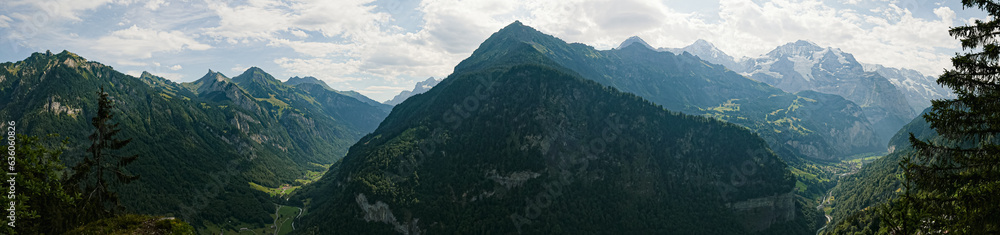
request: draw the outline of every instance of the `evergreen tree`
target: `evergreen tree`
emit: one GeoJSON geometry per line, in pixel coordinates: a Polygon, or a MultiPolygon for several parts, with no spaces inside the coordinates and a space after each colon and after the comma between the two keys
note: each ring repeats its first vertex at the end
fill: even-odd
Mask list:
{"type": "Polygon", "coordinates": [[[885,217],[889,230],[898,234],[920,234],[937,233],[960,234],[1000,234],[1000,147],[996,138],[1000,131],[1000,46],[998,42],[1000,31],[1000,21],[995,17],[1000,16],[1000,4],[986,0],[963,0],[963,5],[968,8],[978,8],[986,11],[991,17],[989,21],[976,20],[973,25],[952,28],[949,33],[961,41],[963,49],[971,52],[957,55],[952,60],[954,69],[946,71],[938,80],[939,84],[951,88],[957,95],[957,99],[933,101],[933,111],[923,116],[940,135],[939,141],[922,140],[910,135],[910,141],[917,153],[905,157],[900,163],[903,171],[905,193],[889,206],[885,217]]]}
{"type": "Polygon", "coordinates": [[[69,179],[69,183],[78,189],[82,189],[83,205],[79,214],[84,222],[104,218],[113,217],[124,209],[120,203],[118,194],[112,190],[115,185],[110,184],[126,184],[136,180],[139,176],[130,173],[124,168],[139,157],[137,155],[123,156],[116,154],[114,150],[119,150],[128,144],[132,139],[120,139],[116,136],[121,130],[118,123],[112,123],[114,116],[114,102],[102,87],[98,94],[98,111],[96,116],[91,119],[96,131],[88,137],[92,144],[88,149],[90,155],[74,167],[74,175],[69,179]],[[114,176],[114,180],[105,179],[109,176],[114,176]]]}
{"type": "Polygon", "coordinates": [[[16,181],[17,195],[5,197],[17,204],[17,218],[13,227],[5,225],[0,228],[0,234],[58,234],[73,228],[64,221],[73,214],[68,209],[74,207],[74,202],[80,198],[79,194],[64,190],[61,172],[65,169],[59,158],[65,148],[68,141],[64,140],[53,145],[57,136],[53,134],[43,139],[35,136],[27,136],[18,134],[16,139],[18,143],[17,152],[18,156],[16,181]]]}

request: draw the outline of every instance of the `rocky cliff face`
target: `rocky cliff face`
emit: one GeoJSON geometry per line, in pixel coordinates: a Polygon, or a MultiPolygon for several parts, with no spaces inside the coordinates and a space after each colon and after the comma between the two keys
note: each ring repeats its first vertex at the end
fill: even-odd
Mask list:
{"type": "Polygon", "coordinates": [[[201,96],[213,101],[230,100],[245,110],[261,114],[261,108],[252,97],[240,88],[227,77],[220,73],[209,70],[207,74],[189,86],[193,87],[192,91],[201,96]]]}
{"type": "Polygon", "coordinates": [[[794,220],[796,211],[793,192],[751,199],[727,204],[728,207],[735,211],[740,218],[743,225],[747,230],[755,232],[766,229],[775,224],[794,220]]]}

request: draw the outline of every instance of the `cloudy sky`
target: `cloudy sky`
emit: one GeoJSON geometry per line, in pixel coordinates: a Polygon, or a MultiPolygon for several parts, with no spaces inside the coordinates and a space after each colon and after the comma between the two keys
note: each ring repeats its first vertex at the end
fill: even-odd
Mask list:
{"type": "Polygon", "coordinates": [[[963,9],[959,1],[923,0],[648,0],[483,0],[479,1],[429,0],[260,0],[238,1],[197,0],[0,0],[0,61],[19,61],[38,51],[70,51],[133,75],[146,71],[180,82],[194,81],[211,69],[233,77],[252,66],[260,67],[283,81],[292,76],[316,76],[339,90],[356,90],[374,99],[383,101],[429,77],[444,77],[492,33],[516,20],[569,42],[580,42],[602,49],[610,49],[632,35],[638,35],[655,47],[683,47],[700,38],[708,40],[736,58],[759,56],[780,45],[802,39],[827,47],[841,48],[862,62],[914,69],[935,76],[950,65],[949,58],[960,49],[958,41],[946,34],[949,27],[967,24],[970,20],[987,18],[980,10],[963,9]]]}

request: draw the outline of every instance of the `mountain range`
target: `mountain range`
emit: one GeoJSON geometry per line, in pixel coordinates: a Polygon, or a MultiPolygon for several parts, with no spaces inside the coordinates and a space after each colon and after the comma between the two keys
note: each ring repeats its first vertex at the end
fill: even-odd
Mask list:
{"type": "Polygon", "coordinates": [[[262,225],[268,222],[276,199],[254,187],[278,188],[284,185],[301,185],[298,181],[312,172],[320,172],[346,154],[349,146],[376,128],[389,111],[313,84],[285,85],[259,68],[251,68],[233,79],[212,70],[193,83],[177,83],[145,72],[139,77],[126,75],[98,62],[89,61],[75,54],[64,51],[60,53],[34,53],[23,61],[0,63],[0,109],[0,116],[18,121],[18,133],[38,136],[57,133],[69,140],[63,161],[70,166],[81,160],[91,142],[86,137],[91,134],[90,118],[96,114],[97,90],[102,87],[116,102],[121,137],[133,139],[123,150],[123,154],[138,154],[139,158],[128,167],[143,177],[118,189],[126,208],[135,213],[177,216],[197,227],[230,222],[262,225]]]}
{"type": "Polygon", "coordinates": [[[540,47],[522,39],[527,36],[548,36],[516,22],[491,36],[475,53],[456,67],[456,71],[424,94],[415,96],[396,106],[380,127],[360,140],[323,178],[299,192],[292,200],[309,201],[301,225],[303,234],[335,231],[346,233],[393,233],[410,234],[433,233],[672,233],[741,234],[755,232],[812,231],[798,208],[791,190],[795,180],[783,161],[768,148],[768,143],[746,128],[707,117],[679,114],[637,96],[594,82],[551,60],[540,47]],[[754,173],[730,170],[745,166],[754,173]],[[730,183],[730,177],[742,177],[745,181],[730,183]]]}
{"type": "Polygon", "coordinates": [[[671,110],[688,114],[709,116],[742,125],[755,131],[771,144],[772,148],[788,161],[800,159],[834,159],[859,153],[877,151],[883,148],[877,144],[874,129],[858,106],[842,98],[814,92],[802,92],[798,94],[790,94],[766,84],[752,80],[723,67],[706,62],[690,54],[675,55],[671,53],[651,50],[647,47],[632,44],[620,49],[601,51],[587,45],[576,43],[571,44],[516,23],[496,33],[509,38],[492,37],[484,42],[473,56],[459,64],[456,69],[475,68],[498,59],[506,59],[505,54],[534,49],[542,52],[539,56],[549,63],[564,68],[585,78],[637,95],[671,110]]]}
{"type": "MultiPolygon", "coordinates": [[[[574,233],[590,231],[649,233],[776,234],[813,234],[823,223],[804,187],[795,186],[816,175],[810,159],[834,159],[854,151],[877,151],[875,135],[860,106],[839,96],[804,90],[792,95],[686,53],[679,55],[634,45],[602,52],[584,44],[569,44],[516,22],[493,34],[437,86],[396,106],[378,129],[354,145],[344,160],[332,166],[324,178],[306,187],[291,200],[302,202],[307,211],[302,220],[303,234],[331,231],[416,234],[440,232],[479,233],[574,233]],[[821,149],[817,146],[843,146],[821,149]]],[[[825,183],[805,183],[825,193],[825,183]]]]}
{"type": "Polygon", "coordinates": [[[33,54],[22,61],[0,63],[0,101],[0,116],[18,120],[18,132],[38,136],[57,132],[68,140],[63,161],[71,167],[87,153],[90,119],[96,111],[97,90],[104,89],[114,100],[122,137],[133,139],[120,153],[141,156],[127,170],[143,175],[139,180],[116,189],[129,212],[181,218],[202,233],[232,232],[279,222],[282,206],[303,209],[289,219],[295,234],[552,233],[721,234],[814,234],[826,221],[819,207],[830,206],[824,198],[837,182],[836,164],[845,159],[888,151],[889,155],[843,179],[835,192],[834,222],[825,231],[860,231],[875,228],[865,210],[895,195],[893,162],[908,151],[904,135],[912,132],[925,139],[934,135],[915,113],[932,100],[953,96],[916,71],[862,64],[841,50],[803,41],[786,44],[760,57],[735,59],[703,39],[683,48],[654,48],[639,37],[631,37],[612,50],[599,50],[584,44],[567,42],[515,21],[489,37],[445,79],[428,78],[383,104],[354,91],[339,91],[315,77],[292,77],[283,82],[255,66],[232,78],[212,70],[193,82],[177,83],[144,71],[136,78],[70,52],[33,54]]]}
{"type": "Polygon", "coordinates": [[[919,111],[930,106],[930,100],[955,97],[948,90],[936,83],[933,77],[923,75],[916,71],[907,69],[888,68],[881,65],[863,64],[854,59],[853,55],[831,47],[823,48],[814,43],[802,40],[780,46],[766,54],[753,58],[734,59],[704,40],[699,40],[688,47],[674,49],[659,49],[677,54],[687,52],[713,63],[722,65],[755,80],[764,82],[788,92],[795,92],[809,90],[841,96],[861,106],[870,122],[874,125],[881,145],[888,144],[889,139],[919,111]]]}

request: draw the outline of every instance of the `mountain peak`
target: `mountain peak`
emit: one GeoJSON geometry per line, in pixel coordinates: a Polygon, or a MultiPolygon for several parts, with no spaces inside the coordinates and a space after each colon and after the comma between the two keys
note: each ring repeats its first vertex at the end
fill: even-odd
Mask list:
{"type": "Polygon", "coordinates": [[[505,35],[523,40],[524,35],[529,35],[533,33],[541,33],[533,28],[529,26],[525,25],[519,21],[516,21],[506,26],[494,34],[491,38],[500,35],[505,35]]]}
{"type": "Polygon", "coordinates": [[[242,83],[249,82],[272,83],[282,83],[276,79],[272,76],[264,71],[260,68],[256,67],[249,67],[245,72],[238,76],[233,78],[233,81],[237,83],[242,85],[242,83]]]}
{"type": "Polygon", "coordinates": [[[691,46],[702,46],[715,47],[715,45],[703,39],[699,39],[695,41],[691,46]]]}
{"type": "MultiPolygon", "coordinates": [[[[693,43],[682,50],[690,52],[693,54],[699,54],[695,52],[705,51],[714,54],[723,53],[713,44],[703,39],[698,39],[693,43]]],[[[718,57],[713,55],[712,57],[718,57]]]]}
{"type": "Polygon", "coordinates": [[[731,70],[738,71],[741,67],[732,56],[730,56],[716,47],[715,45],[703,39],[698,39],[693,43],[682,48],[663,48],[659,51],[667,51],[679,55],[683,54],[685,52],[698,57],[703,60],[707,61],[714,64],[718,64],[731,70]]]}
{"type": "Polygon", "coordinates": [[[25,61],[45,61],[54,60],[60,63],[65,63],[70,66],[73,67],[78,64],[82,64],[87,62],[87,60],[74,53],[64,50],[56,55],[47,49],[45,53],[35,52],[30,55],[25,61]]]}
{"type": "Polygon", "coordinates": [[[253,97],[258,98],[266,98],[285,92],[290,86],[286,85],[261,69],[257,67],[251,67],[242,74],[232,78],[233,82],[245,90],[253,97]]]}
{"type": "Polygon", "coordinates": [[[197,81],[198,82],[211,81],[218,82],[229,81],[231,80],[224,75],[218,72],[209,69],[209,71],[201,78],[195,81],[197,81]]]}
{"type": "Polygon", "coordinates": [[[637,43],[643,46],[648,49],[652,50],[656,50],[655,49],[642,39],[640,37],[636,36],[632,36],[627,39],[619,45],[616,49],[622,49],[627,47],[635,43],[637,43]]]}
{"type": "Polygon", "coordinates": [[[293,86],[306,83],[313,84],[317,84],[328,90],[333,90],[327,83],[323,82],[323,81],[311,76],[301,77],[296,76],[291,78],[290,78],[285,82],[284,82],[286,85],[293,86]]]}
{"type": "Polygon", "coordinates": [[[797,40],[797,41],[779,46],[779,48],[798,48],[819,49],[823,49],[823,47],[822,47],[817,44],[810,41],[804,40],[797,40]]]}
{"type": "Polygon", "coordinates": [[[819,52],[825,50],[825,48],[821,47],[816,44],[809,41],[803,40],[799,40],[792,43],[788,43],[780,46],[768,53],[767,55],[774,58],[790,56],[803,56],[807,57],[812,58],[814,53],[819,52]]]}
{"type": "Polygon", "coordinates": [[[257,67],[253,66],[255,67],[251,67],[246,70],[245,70],[244,74],[249,73],[258,73],[256,72],[264,73],[264,72],[261,68],[257,67]]]}
{"type": "Polygon", "coordinates": [[[794,44],[798,46],[806,46],[819,47],[818,45],[810,41],[806,40],[797,40],[797,41],[792,44],[794,44]]]}

